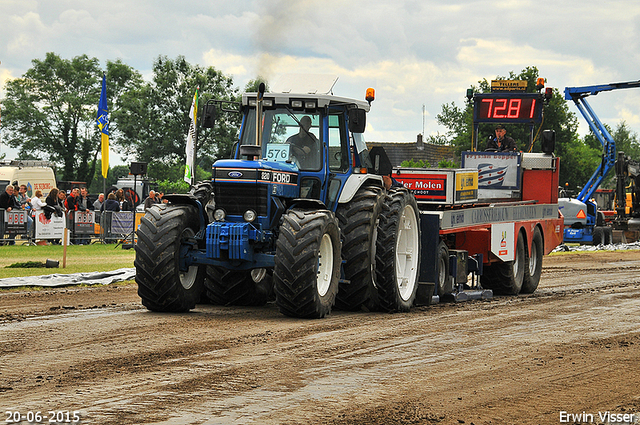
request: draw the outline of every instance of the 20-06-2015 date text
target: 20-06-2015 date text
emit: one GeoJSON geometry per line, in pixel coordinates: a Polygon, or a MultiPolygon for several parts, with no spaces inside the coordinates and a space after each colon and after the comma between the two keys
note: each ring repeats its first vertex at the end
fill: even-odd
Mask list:
{"type": "Polygon", "coordinates": [[[45,424],[80,423],[80,411],[67,411],[59,410],[57,411],[51,410],[46,412],[38,411],[29,411],[25,412],[15,411],[5,411],[5,423],[19,423],[23,422],[40,424],[39,423],[45,424]]]}

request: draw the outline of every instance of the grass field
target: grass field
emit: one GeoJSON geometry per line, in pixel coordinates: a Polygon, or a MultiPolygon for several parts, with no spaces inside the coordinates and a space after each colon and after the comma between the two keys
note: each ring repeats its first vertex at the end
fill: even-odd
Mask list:
{"type": "Polygon", "coordinates": [[[117,269],[134,267],[135,253],[133,249],[125,250],[119,245],[111,244],[94,244],[90,245],[72,245],[67,247],[66,265],[63,269],[63,247],[58,245],[36,246],[19,245],[9,246],[0,246],[0,279],[4,278],[53,274],[65,274],[85,272],[108,271],[117,269]],[[47,259],[59,261],[59,268],[6,268],[10,265],[32,261],[45,262],[47,259]]]}

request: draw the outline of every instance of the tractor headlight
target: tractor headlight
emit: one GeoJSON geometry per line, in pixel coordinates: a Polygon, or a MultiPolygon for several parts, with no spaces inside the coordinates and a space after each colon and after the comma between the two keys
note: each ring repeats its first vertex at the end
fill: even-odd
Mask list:
{"type": "Polygon", "coordinates": [[[214,219],[217,221],[221,221],[225,219],[226,215],[225,211],[222,209],[216,209],[214,213],[214,219]]]}
{"type": "Polygon", "coordinates": [[[257,216],[254,210],[248,210],[244,213],[243,217],[246,222],[253,222],[256,218],[257,216]]]}

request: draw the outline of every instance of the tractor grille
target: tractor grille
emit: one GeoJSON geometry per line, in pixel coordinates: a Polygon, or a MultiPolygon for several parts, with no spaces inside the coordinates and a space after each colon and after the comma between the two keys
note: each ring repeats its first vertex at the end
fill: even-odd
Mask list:
{"type": "Polygon", "coordinates": [[[246,210],[251,209],[255,211],[259,216],[266,216],[268,207],[267,185],[263,184],[243,183],[215,183],[215,196],[216,208],[223,208],[228,215],[243,215],[246,210]]]}

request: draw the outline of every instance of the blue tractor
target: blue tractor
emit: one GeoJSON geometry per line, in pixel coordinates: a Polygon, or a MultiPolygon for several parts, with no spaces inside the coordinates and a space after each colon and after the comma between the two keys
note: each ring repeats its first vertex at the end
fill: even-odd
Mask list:
{"type": "MultiPolygon", "coordinates": [[[[367,91],[367,102],[330,95],[333,85],[322,94],[279,92],[265,93],[263,84],[257,93],[244,93],[236,111],[242,114],[242,125],[233,158],[214,162],[212,180],[195,184],[188,195],[165,195],[169,202],[149,209],[141,221],[136,248],[136,280],[143,305],[153,311],[187,311],[203,300],[222,305],[261,305],[273,299],[283,315],[305,318],[323,318],[335,307],[344,310],[408,311],[416,296],[420,256],[419,212],[415,198],[408,189],[390,184],[391,165],[383,150],[368,150],[363,138],[367,113],[374,97],[372,88],[367,91]]],[[[205,125],[211,126],[216,116],[229,108],[228,103],[213,101],[205,107],[205,125]]]]}

